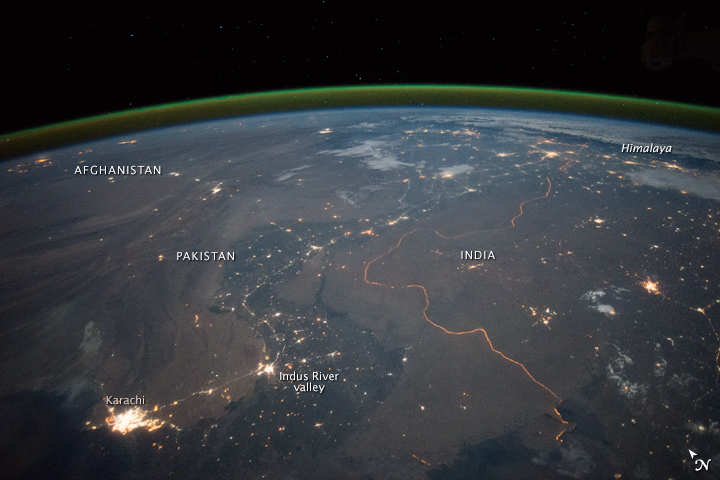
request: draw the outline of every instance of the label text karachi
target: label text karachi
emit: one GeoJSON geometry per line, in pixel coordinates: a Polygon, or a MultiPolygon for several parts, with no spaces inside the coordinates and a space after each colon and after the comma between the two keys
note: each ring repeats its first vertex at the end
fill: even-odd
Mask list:
{"type": "Polygon", "coordinates": [[[145,396],[126,397],[122,397],[106,396],[106,405],[145,405],[145,396]]]}

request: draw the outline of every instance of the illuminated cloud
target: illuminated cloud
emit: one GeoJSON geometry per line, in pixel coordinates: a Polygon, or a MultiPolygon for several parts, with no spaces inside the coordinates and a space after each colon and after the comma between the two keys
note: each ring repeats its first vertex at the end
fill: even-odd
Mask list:
{"type": "Polygon", "coordinates": [[[627,176],[637,183],[653,187],[667,189],[672,189],[696,195],[707,199],[720,200],[720,178],[713,176],[696,176],[692,174],[683,172],[660,169],[649,169],[629,173],[627,176]]]}
{"type": "Polygon", "coordinates": [[[414,166],[413,164],[402,162],[398,159],[396,155],[387,151],[392,147],[388,142],[377,140],[366,140],[355,145],[344,149],[326,150],[318,153],[346,157],[359,157],[365,165],[372,169],[384,171],[392,170],[404,166],[414,166]]]}

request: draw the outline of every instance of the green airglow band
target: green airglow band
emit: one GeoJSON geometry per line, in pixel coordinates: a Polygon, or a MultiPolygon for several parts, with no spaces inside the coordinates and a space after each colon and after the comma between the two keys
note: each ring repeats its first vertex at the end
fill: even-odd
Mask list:
{"type": "Polygon", "coordinates": [[[236,95],[173,103],[136,109],[75,120],[0,136],[0,160],[72,144],[122,134],[199,121],[268,113],[352,107],[421,106],[484,107],[579,114],[641,121],[716,132],[720,132],[720,109],[661,101],[586,93],[532,89],[483,86],[397,85],[301,89],[236,95]]]}

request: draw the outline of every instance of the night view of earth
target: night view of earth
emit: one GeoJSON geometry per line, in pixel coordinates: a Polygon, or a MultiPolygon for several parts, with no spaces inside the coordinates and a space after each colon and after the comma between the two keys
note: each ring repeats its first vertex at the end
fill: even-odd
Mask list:
{"type": "Polygon", "coordinates": [[[624,120],[520,110],[421,106],[356,108],[264,114],[187,124],[97,140],[13,159],[0,172],[0,310],[0,415],[0,460],[4,477],[53,478],[384,478],[689,478],[716,473],[720,460],[720,171],[718,134],[624,120]],[[697,459],[709,463],[709,472],[696,472],[697,459]]]}

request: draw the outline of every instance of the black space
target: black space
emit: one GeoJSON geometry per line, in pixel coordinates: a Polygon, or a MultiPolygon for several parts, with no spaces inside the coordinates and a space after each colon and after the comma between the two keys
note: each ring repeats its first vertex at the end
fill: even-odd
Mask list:
{"type": "Polygon", "coordinates": [[[493,2],[414,4],[314,1],[310,2],[245,4],[234,2],[221,9],[206,2],[146,4],[114,1],[111,6],[76,2],[15,2],[0,15],[0,72],[4,87],[0,93],[0,134],[64,120],[168,102],[222,95],[292,88],[345,85],[404,84],[428,83],[515,86],[607,93],[676,101],[720,107],[719,76],[706,61],[686,60],[662,71],[649,71],[639,57],[649,17],[663,15],[673,20],[683,17],[696,29],[719,25],[720,2],[603,2],[587,6],[588,2],[493,2]]]}

